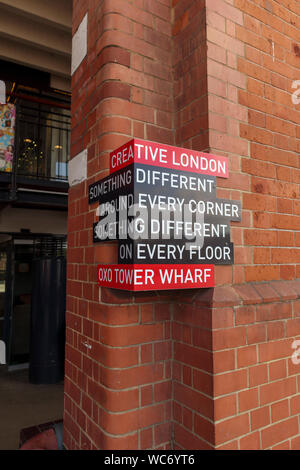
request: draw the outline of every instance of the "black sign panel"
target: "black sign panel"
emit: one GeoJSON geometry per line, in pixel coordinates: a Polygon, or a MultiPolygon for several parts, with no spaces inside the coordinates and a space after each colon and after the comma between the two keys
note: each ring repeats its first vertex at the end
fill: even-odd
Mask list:
{"type": "Polygon", "coordinates": [[[93,225],[93,238],[94,242],[119,240],[119,264],[173,264],[230,264],[234,263],[233,245],[230,241],[230,221],[241,221],[241,202],[216,198],[216,177],[140,164],[132,164],[89,186],[89,203],[99,202],[98,214],[100,220],[93,225]]]}

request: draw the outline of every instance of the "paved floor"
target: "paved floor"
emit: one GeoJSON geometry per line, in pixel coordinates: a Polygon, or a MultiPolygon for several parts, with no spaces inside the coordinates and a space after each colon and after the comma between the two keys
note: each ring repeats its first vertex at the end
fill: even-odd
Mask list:
{"type": "Polygon", "coordinates": [[[24,428],[63,418],[63,383],[51,385],[33,385],[28,382],[28,370],[15,371],[11,372],[3,371],[0,366],[0,450],[15,450],[19,448],[20,430],[24,428]]]}

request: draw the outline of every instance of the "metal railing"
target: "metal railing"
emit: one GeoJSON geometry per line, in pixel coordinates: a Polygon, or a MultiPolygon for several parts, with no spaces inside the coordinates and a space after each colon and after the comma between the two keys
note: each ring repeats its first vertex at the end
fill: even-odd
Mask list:
{"type": "Polygon", "coordinates": [[[70,110],[52,106],[40,103],[18,100],[17,104],[16,119],[16,129],[14,159],[16,174],[26,176],[37,178],[60,180],[67,180],[67,169],[70,151],[70,110]]]}

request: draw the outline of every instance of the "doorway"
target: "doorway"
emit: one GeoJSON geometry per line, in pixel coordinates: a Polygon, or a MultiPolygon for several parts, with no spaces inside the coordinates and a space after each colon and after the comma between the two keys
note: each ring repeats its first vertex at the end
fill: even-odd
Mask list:
{"type": "Polygon", "coordinates": [[[31,318],[32,302],[32,294],[34,290],[34,261],[46,255],[50,257],[59,255],[65,257],[66,243],[66,237],[60,237],[45,235],[33,235],[23,236],[20,234],[0,234],[0,340],[3,340],[6,346],[6,362],[9,368],[13,369],[24,366],[28,366],[29,361],[30,347],[31,318]]]}

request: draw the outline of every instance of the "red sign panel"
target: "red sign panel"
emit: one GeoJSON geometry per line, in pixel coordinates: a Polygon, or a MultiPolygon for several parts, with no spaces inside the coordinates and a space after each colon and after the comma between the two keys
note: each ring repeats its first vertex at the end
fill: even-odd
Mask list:
{"type": "Polygon", "coordinates": [[[185,171],[207,175],[228,178],[228,161],[226,157],[218,156],[202,152],[151,142],[138,139],[134,139],[116,150],[110,154],[110,174],[133,163],[138,163],[176,170],[185,171]]]}
{"type": "Polygon", "coordinates": [[[180,289],[203,288],[214,287],[214,265],[163,264],[159,265],[155,264],[140,264],[136,265],[124,264],[119,264],[115,265],[97,265],[97,281],[100,286],[132,291],[144,291],[159,290],[180,289]]]}

